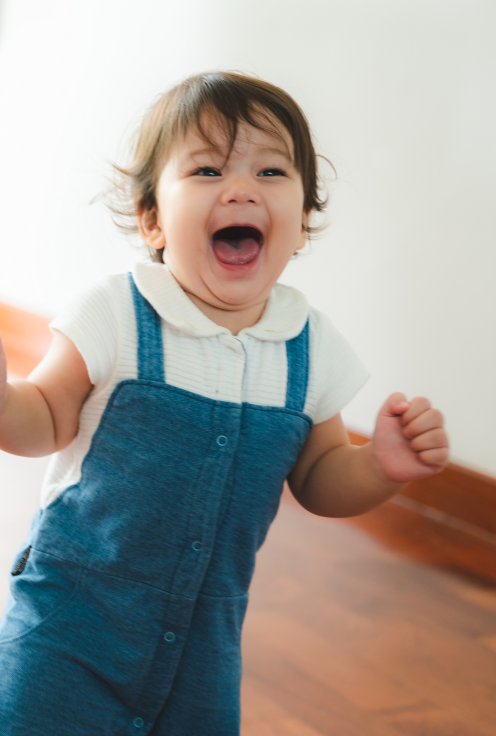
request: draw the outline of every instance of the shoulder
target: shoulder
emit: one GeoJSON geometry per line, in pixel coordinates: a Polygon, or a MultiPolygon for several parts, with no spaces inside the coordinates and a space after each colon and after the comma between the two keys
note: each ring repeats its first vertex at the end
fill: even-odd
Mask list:
{"type": "Polygon", "coordinates": [[[83,313],[87,314],[90,309],[90,315],[93,310],[117,311],[124,295],[129,292],[128,275],[125,273],[106,276],[84,289],[73,297],[65,306],[59,315],[55,318],[54,322],[83,313]]]}
{"type": "Polygon", "coordinates": [[[114,310],[118,309],[122,302],[123,298],[127,300],[131,297],[131,294],[128,273],[120,273],[106,276],[93,284],[85,290],[79,296],[79,300],[88,303],[94,303],[114,310]]]}
{"type": "Polygon", "coordinates": [[[369,373],[348,340],[335,326],[326,314],[310,306],[309,311],[310,343],[310,383],[307,404],[307,410],[316,424],[325,421],[341,411],[368,379],[369,373]]]}
{"type": "Polygon", "coordinates": [[[314,307],[310,306],[308,312],[308,318],[311,337],[314,341],[314,345],[318,345],[322,347],[334,347],[338,349],[346,345],[349,346],[348,341],[331,320],[328,315],[314,307]]]}
{"type": "Polygon", "coordinates": [[[349,341],[332,322],[327,315],[314,307],[310,307],[308,319],[310,330],[310,349],[313,357],[327,372],[332,365],[335,369],[349,369],[354,367],[363,369],[363,365],[349,341]]]}
{"type": "Polygon", "coordinates": [[[339,333],[332,323],[329,317],[323,312],[309,305],[308,316],[310,328],[315,337],[319,337],[323,335],[328,335],[332,337],[339,333]]]}
{"type": "Polygon", "coordinates": [[[62,332],[73,342],[87,364],[91,382],[95,385],[101,384],[109,375],[114,365],[118,342],[131,300],[131,296],[127,274],[116,274],[105,277],[76,295],[50,324],[50,329],[62,332]]]}

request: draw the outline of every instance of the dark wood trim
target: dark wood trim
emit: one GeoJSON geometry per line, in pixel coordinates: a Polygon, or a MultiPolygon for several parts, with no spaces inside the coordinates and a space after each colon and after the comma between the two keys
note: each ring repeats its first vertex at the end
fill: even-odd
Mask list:
{"type": "MultiPolygon", "coordinates": [[[[401,495],[411,499],[429,509],[435,509],[455,519],[461,520],[466,524],[496,535],[496,478],[479,473],[454,463],[450,463],[441,473],[424,480],[411,483],[404,490],[401,495]]],[[[369,437],[349,430],[350,441],[355,445],[362,445],[370,441],[369,437]]],[[[438,519],[442,524],[442,515],[438,519]]],[[[444,523],[450,523],[449,517],[444,523]]]]}
{"type": "MultiPolygon", "coordinates": [[[[460,520],[466,524],[496,535],[496,479],[468,469],[456,464],[450,464],[443,472],[428,479],[412,483],[401,494],[415,502],[420,513],[422,506],[439,511],[447,515],[445,522],[449,524],[449,517],[460,520]]],[[[51,340],[51,335],[46,317],[0,302],[0,333],[6,349],[10,375],[17,377],[25,377],[37,364],[45,354],[51,340]]],[[[356,445],[362,445],[368,442],[370,438],[357,432],[349,431],[351,442],[356,445]]],[[[440,523],[443,518],[438,515],[440,523]]]]}

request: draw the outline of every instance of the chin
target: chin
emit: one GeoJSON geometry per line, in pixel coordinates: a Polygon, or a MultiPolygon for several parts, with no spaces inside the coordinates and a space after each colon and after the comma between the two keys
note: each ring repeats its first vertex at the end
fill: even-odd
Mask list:
{"type": "Polygon", "coordinates": [[[248,307],[267,299],[270,292],[270,288],[266,294],[266,290],[247,286],[244,288],[239,282],[230,286],[216,290],[215,295],[222,303],[234,307],[248,307]]]}

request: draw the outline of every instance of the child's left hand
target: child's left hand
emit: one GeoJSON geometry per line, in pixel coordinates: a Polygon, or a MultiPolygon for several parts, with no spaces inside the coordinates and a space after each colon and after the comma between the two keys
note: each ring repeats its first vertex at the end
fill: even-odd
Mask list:
{"type": "Polygon", "coordinates": [[[425,397],[417,397],[408,402],[402,393],[394,393],[386,400],[379,413],[372,441],[374,456],[382,471],[389,479],[399,483],[406,483],[424,478],[440,472],[448,462],[448,439],[443,426],[443,415],[436,409],[432,408],[430,402],[425,397]]]}

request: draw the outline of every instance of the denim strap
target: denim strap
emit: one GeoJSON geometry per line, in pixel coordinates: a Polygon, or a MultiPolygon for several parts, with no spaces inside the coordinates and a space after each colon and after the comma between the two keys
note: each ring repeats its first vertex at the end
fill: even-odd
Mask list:
{"type": "Polygon", "coordinates": [[[309,323],[308,319],[301,333],[294,338],[286,342],[287,359],[288,369],[286,403],[286,408],[302,412],[305,404],[308,381],[309,369],[309,323]]]}
{"type": "Polygon", "coordinates": [[[140,293],[130,272],[128,276],[133,296],[137,326],[138,358],[138,379],[160,382],[165,382],[165,370],[164,366],[162,334],[160,317],[154,308],[140,293]]]}

